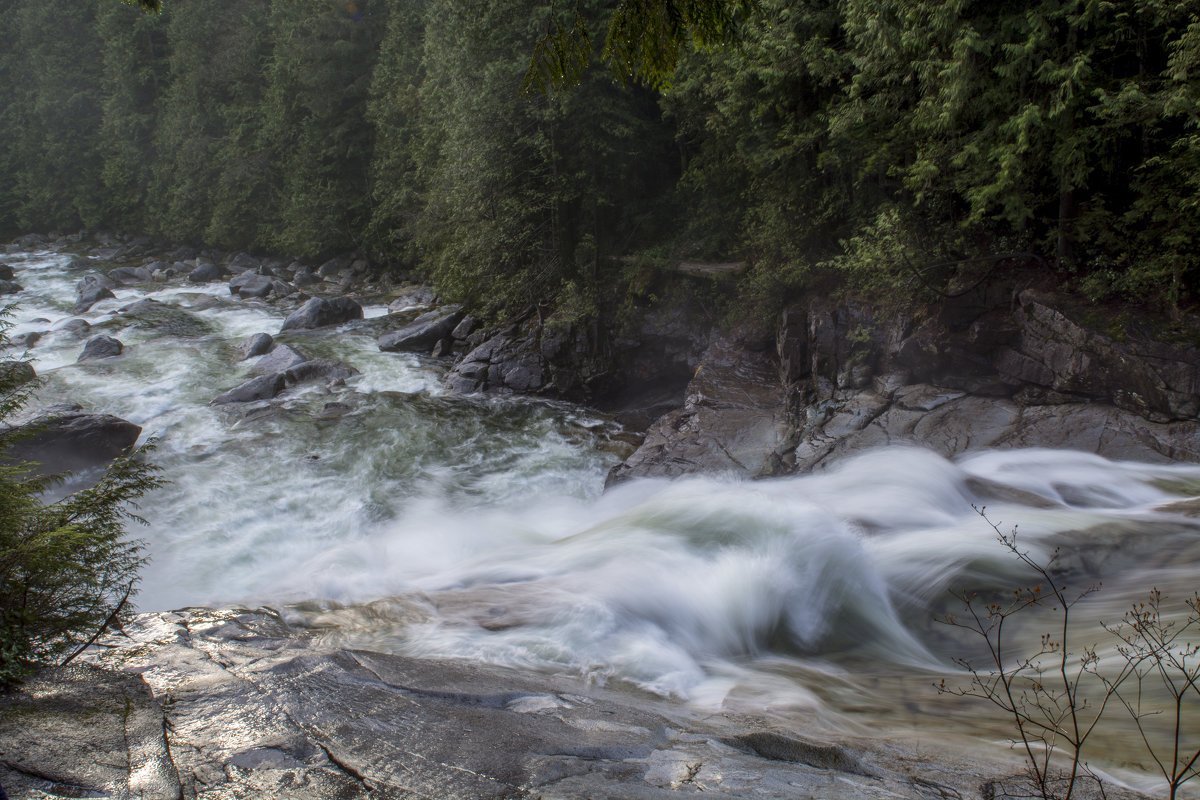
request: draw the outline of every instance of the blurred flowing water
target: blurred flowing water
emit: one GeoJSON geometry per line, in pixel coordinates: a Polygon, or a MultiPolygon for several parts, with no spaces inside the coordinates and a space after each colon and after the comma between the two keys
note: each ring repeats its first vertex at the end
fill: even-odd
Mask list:
{"type": "MultiPolygon", "coordinates": [[[[718,710],[806,716],[806,723],[863,731],[918,722],[925,728],[969,724],[973,733],[1003,739],[1007,729],[973,701],[938,696],[930,685],[942,674],[958,681],[951,658],[980,656],[977,644],[933,620],[956,608],[950,590],[1003,592],[1030,580],[973,504],[1006,531],[1017,524],[1021,545],[1046,562],[1058,547],[1061,576],[1076,590],[1103,583],[1076,611],[1078,642],[1108,647],[1104,629],[1153,586],[1180,601],[1198,588],[1200,525],[1175,503],[1200,494],[1200,466],[1117,463],[1090,454],[1045,450],[984,452],[951,461],[924,450],[897,448],[868,453],[823,473],[753,483],[709,478],[634,481],[603,494],[604,476],[618,460],[607,446],[615,426],[587,409],[514,397],[460,397],[443,394],[437,362],[378,351],[370,325],[281,338],[310,355],[342,359],[362,371],[343,388],[303,386],[265,408],[210,407],[207,401],[250,376],[232,346],[252,333],[278,331],[284,315],[267,304],[230,298],[225,284],[120,291],[82,316],[95,327],[125,341],[120,358],[75,364],[85,337],[53,329],[28,352],[46,384],[39,402],[69,400],[134,421],[161,442],[153,457],[172,483],[143,502],[149,555],[138,603],[146,611],[195,604],[270,604],[332,643],[432,657],[460,658],[632,684],[718,710]],[[146,295],[179,310],[168,325],[141,327],[116,310],[146,295]]],[[[70,315],[76,280],[59,254],[9,256],[23,285],[12,334],[52,329],[70,315]]]]}

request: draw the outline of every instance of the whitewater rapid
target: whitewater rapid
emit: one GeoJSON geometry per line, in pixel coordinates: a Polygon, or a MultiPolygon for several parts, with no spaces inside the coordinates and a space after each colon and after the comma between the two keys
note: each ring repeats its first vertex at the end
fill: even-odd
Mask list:
{"type": "Polygon", "coordinates": [[[362,372],[343,387],[308,386],[260,407],[211,407],[209,400],[249,377],[233,346],[256,332],[278,333],[285,313],[263,302],[232,299],[224,283],[122,289],[81,316],[94,327],[125,342],[126,352],[116,359],[75,364],[85,338],[59,328],[70,315],[78,273],[65,270],[65,257],[48,252],[7,255],[23,285],[10,334],[49,331],[27,352],[45,382],[37,404],[68,400],[131,420],[159,442],[153,457],[170,483],[142,503],[148,557],[137,601],[142,610],[239,603],[277,606],[291,622],[333,642],[429,657],[457,658],[635,684],[650,691],[705,702],[764,706],[902,709],[896,692],[913,692],[913,708],[927,702],[929,677],[946,671],[960,646],[934,619],[955,607],[950,591],[998,591],[1032,579],[996,538],[1016,524],[1022,546],[1043,562],[1059,548],[1062,575],[1074,585],[1104,584],[1086,608],[1092,631],[1115,619],[1152,585],[1179,597],[1194,590],[1200,557],[1200,525],[1172,504],[1200,494],[1200,466],[1119,463],[1081,452],[1041,450],[981,452],[950,460],[925,450],[894,448],[864,454],[820,473],[751,483],[713,477],[633,481],[604,493],[604,475],[620,459],[610,447],[616,423],[585,408],[515,397],[457,397],[442,391],[443,364],[416,356],[379,352],[370,324],[279,338],[309,354],[345,360],[362,372]],[[169,304],[183,316],[173,329],[140,327],[117,310],[144,296],[169,304]],[[895,676],[917,676],[902,691],[895,676]]]}

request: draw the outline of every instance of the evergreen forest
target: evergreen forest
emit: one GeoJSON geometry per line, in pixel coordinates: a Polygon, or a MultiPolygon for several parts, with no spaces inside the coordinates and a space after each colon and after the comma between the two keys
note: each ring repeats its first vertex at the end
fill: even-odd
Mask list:
{"type": "Polygon", "coordinates": [[[814,285],[844,292],[913,296],[950,287],[979,264],[1038,270],[1094,300],[1114,298],[1178,312],[1200,296],[1200,0],[809,0],[765,0],[735,8],[731,35],[681,43],[667,70],[639,83],[600,65],[580,71],[577,86],[528,91],[531,54],[555,31],[602,30],[614,8],[603,0],[548,5],[522,0],[170,0],[157,15],[113,0],[5,0],[0,28],[0,233],[102,229],[141,233],[172,242],[314,259],[359,250],[381,269],[423,276],[444,296],[498,315],[535,303],[587,311],[600,293],[627,290],[639,272],[687,261],[745,263],[732,297],[767,310],[814,285]]]}

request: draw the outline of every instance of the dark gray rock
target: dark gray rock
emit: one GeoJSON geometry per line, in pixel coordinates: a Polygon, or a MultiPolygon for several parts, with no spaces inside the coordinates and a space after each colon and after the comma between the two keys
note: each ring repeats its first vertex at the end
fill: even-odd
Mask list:
{"type": "Polygon", "coordinates": [[[84,313],[101,300],[115,297],[114,293],[105,283],[106,281],[98,280],[81,282],[77,290],[77,297],[74,309],[75,315],[84,313]]]}
{"type": "Polygon", "coordinates": [[[317,279],[310,270],[305,267],[300,267],[293,276],[292,281],[297,287],[309,286],[316,283],[317,279]]]}
{"type": "Polygon", "coordinates": [[[15,275],[11,266],[6,263],[0,263],[0,280],[11,281],[15,279],[15,275]]]}
{"type": "Polygon", "coordinates": [[[415,352],[429,352],[438,341],[449,336],[454,329],[464,318],[465,313],[460,306],[448,306],[423,314],[411,323],[398,330],[385,334],[378,339],[379,348],[386,352],[406,351],[415,352]]]}
{"type": "Polygon", "coordinates": [[[244,252],[235,255],[229,260],[227,265],[230,272],[237,274],[245,273],[248,271],[255,271],[259,269],[261,265],[260,260],[244,252]]]}
{"type": "Polygon", "coordinates": [[[260,298],[266,297],[272,290],[272,280],[265,276],[249,271],[244,271],[233,278],[229,284],[231,294],[247,297],[260,298]]]}
{"type": "Polygon", "coordinates": [[[285,389],[284,375],[280,372],[256,377],[218,396],[211,401],[210,405],[220,405],[251,402],[273,398],[285,389]]]}
{"type": "Polygon", "coordinates": [[[90,330],[91,326],[86,320],[75,318],[71,318],[55,325],[53,330],[65,332],[77,336],[81,336],[90,330]]]}
{"type": "Polygon", "coordinates": [[[223,276],[224,272],[220,266],[213,262],[209,261],[202,261],[193,269],[187,273],[187,281],[195,283],[206,283],[220,280],[223,276]]]}
{"type": "Polygon", "coordinates": [[[351,366],[340,361],[325,359],[314,359],[295,365],[284,372],[285,381],[290,385],[317,380],[336,381],[345,379],[360,374],[358,370],[351,366]]]}
{"type": "Polygon", "coordinates": [[[319,267],[316,273],[320,278],[327,279],[336,279],[350,266],[350,259],[341,255],[328,260],[319,267]]]}
{"type": "Polygon", "coordinates": [[[142,283],[147,283],[153,281],[153,270],[146,267],[119,267],[109,270],[108,277],[112,280],[123,285],[132,285],[142,283]]]}
{"type": "Polygon", "coordinates": [[[15,294],[23,290],[23,287],[15,281],[9,280],[0,280],[0,295],[15,294]]]}
{"type": "Polygon", "coordinates": [[[450,337],[455,340],[464,341],[476,330],[479,325],[479,320],[467,314],[451,332],[450,337]]]}
{"type": "Polygon", "coordinates": [[[281,373],[310,359],[287,344],[276,346],[256,361],[252,368],[253,372],[263,374],[281,373]]]}
{"type": "Polygon", "coordinates": [[[46,409],[43,415],[20,427],[21,435],[12,442],[3,457],[16,462],[32,462],[40,465],[39,472],[46,475],[80,471],[107,463],[132,448],[141,432],[141,427],[115,416],[87,414],[79,410],[77,405],[60,409],[46,409]]]}
{"type": "Polygon", "coordinates": [[[792,445],[785,389],[772,362],[766,358],[756,358],[749,354],[744,343],[733,339],[720,339],[708,347],[687,389],[684,407],[665,415],[651,426],[642,445],[622,464],[609,471],[608,486],[635,477],[670,477],[693,473],[724,473],[747,477],[761,477],[784,472],[784,458],[792,445]]]}
{"type": "Polygon", "coordinates": [[[89,339],[77,360],[78,362],[108,358],[120,355],[123,351],[123,343],[116,338],[105,335],[100,335],[89,339]]]}
{"type": "Polygon", "coordinates": [[[93,271],[84,275],[76,284],[76,291],[77,297],[82,296],[85,291],[94,287],[99,286],[111,289],[117,286],[116,281],[103,273],[93,271]]]}
{"type": "Polygon", "coordinates": [[[420,286],[403,293],[391,301],[388,306],[389,313],[395,313],[409,309],[429,306],[436,302],[436,296],[430,287],[420,286]]]}
{"type": "Polygon", "coordinates": [[[15,335],[10,338],[9,343],[14,348],[27,349],[33,347],[45,334],[44,332],[34,331],[30,331],[25,333],[15,335]]]}
{"type": "Polygon", "coordinates": [[[363,318],[362,307],[355,301],[346,297],[337,297],[332,299],[312,298],[285,319],[282,330],[310,329],[339,324],[363,318]]]}
{"type": "Polygon", "coordinates": [[[163,712],[145,681],[136,675],[106,670],[87,664],[78,663],[65,667],[49,667],[38,672],[21,685],[0,694],[0,783],[11,798],[56,797],[118,797],[145,800],[176,800],[182,796],[182,787],[166,742],[163,712]]]}
{"type": "Polygon", "coordinates": [[[0,362],[0,380],[17,385],[22,385],[37,379],[36,371],[28,361],[16,360],[5,360],[0,362]]]}
{"type": "Polygon", "coordinates": [[[273,279],[271,282],[271,292],[278,298],[282,298],[287,297],[293,294],[298,290],[295,287],[280,279],[273,279]]]}
{"type": "Polygon", "coordinates": [[[238,345],[238,349],[241,354],[241,360],[263,355],[269,352],[274,345],[273,337],[266,333],[258,333],[245,340],[238,345]]]}

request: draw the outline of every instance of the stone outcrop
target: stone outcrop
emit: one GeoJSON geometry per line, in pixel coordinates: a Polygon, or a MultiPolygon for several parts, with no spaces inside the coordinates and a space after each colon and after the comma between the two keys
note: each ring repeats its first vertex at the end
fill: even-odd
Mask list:
{"type": "Polygon", "coordinates": [[[767,352],[744,351],[732,357],[729,343],[708,351],[687,390],[685,404],[654,424],[641,448],[610,475],[610,482],[637,476],[674,475],[689,472],[730,472],[751,477],[818,468],[857,451],[885,445],[906,444],[927,447],[947,456],[982,448],[1055,447],[1085,450],[1116,459],[1200,462],[1200,349],[1142,337],[1113,335],[1083,323],[1067,299],[1033,291],[992,286],[947,302],[923,316],[892,315],[864,303],[815,300],[785,309],[778,323],[775,345],[767,352]],[[713,392],[712,375],[723,375],[724,391],[713,392]],[[744,444],[743,455],[731,458],[730,441],[744,444]]]}
{"type": "Polygon", "coordinates": [[[136,798],[140,800],[178,800],[184,793],[167,744],[163,713],[149,686],[137,675],[101,669],[93,665],[78,663],[42,670],[16,688],[0,693],[0,782],[10,798],[59,797],[91,797],[136,798]]]}
{"type": "Polygon", "coordinates": [[[685,387],[712,338],[711,323],[692,304],[683,301],[652,309],[629,309],[623,314],[621,323],[610,326],[531,316],[500,328],[481,329],[467,328],[468,316],[452,334],[454,347],[465,351],[445,378],[446,386],[456,393],[509,392],[547,395],[590,404],[614,415],[630,426],[643,429],[652,421],[681,403],[685,387]]]}
{"type": "Polygon", "coordinates": [[[702,356],[701,363],[687,388],[684,406],[661,417],[651,426],[641,448],[609,474],[609,486],[629,477],[670,477],[693,473],[730,473],[745,477],[761,477],[780,473],[791,435],[784,388],[770,359],[761,358],[735,338],[722,338],[713,343],[702,356]]]}
{"type": "MultiPolygon", "coordinates": [[[[658,800],[699,793],[716,798],[761,800],[816,796],[848,798],[977,797],[984,781],[1013,767],[974,754],[969,762],[951,753],[908,753],[899,745],[791,729],[731,714],[700,715],[677,703],[631,690],[605,689],[567,678],[443,660],[430,661],[362,651],[322,649],[269,611],[191,609],[179,612],[142,615],[126,629],[133,640],[110,638],[103,649],[84,656],[105,667],[135,672],[139,677],[94,673],[97,687],[92,705],[107,708],[116,687],[133,695],[131,707],[138,723],[156,712],[149,698],[132,690],[143,680],[163,702],[157,723],[135,726],[130,746],[148,754],[146,761],[121,757],[118,724],[94,743],[81,736],[26,737],[19,727],[0,728],[0,752],[41,754],[52,747],[62,783],[106,789],[115,797],[127,764],[147,764],[145,784],[187,798],[228,797],[293,799],[424,797],[442,800],[639,798],[658,800]],[[165,763],[154,730],[165,735],[171,762],[165,763]],[[102,753],[106,764],[90,774],[88,764],[102,753]]],[[[60,720],[90,708],[81,703],[64,707],[60,720]]],[[[149,787],[133,797],[160,797],[149,787]]],[[[112,723],[101,715],[93,724],[112,723]]]]}

